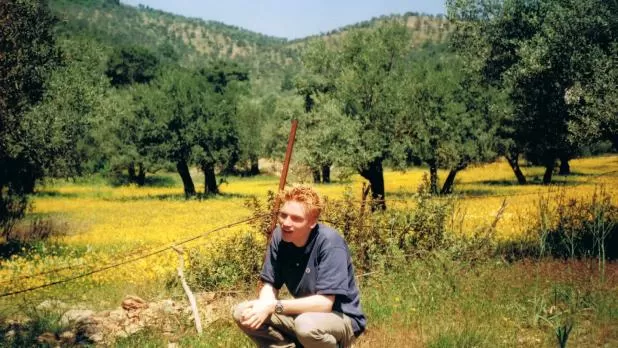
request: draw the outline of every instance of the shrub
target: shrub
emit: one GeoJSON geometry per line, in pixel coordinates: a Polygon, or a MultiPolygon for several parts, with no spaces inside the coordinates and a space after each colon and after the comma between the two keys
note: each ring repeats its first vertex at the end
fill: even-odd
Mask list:
{"type": "Polygon", "coordinates": [[[265,238],[255,233],[245,232],[233,236],[223,242],[219,248],[210,248],[206,251],[199,248],[189,250],[189,264],[187,272],[187,279],[191,287],[205,291],[224,290],[243,288],[251,284],[256,284],[259,278],[265,251],[265,238]]]}

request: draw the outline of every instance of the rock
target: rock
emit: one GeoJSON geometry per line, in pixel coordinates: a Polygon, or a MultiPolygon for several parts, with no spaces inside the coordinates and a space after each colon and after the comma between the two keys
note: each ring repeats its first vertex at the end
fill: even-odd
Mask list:
{"type": "Polygon", "coordinates": [[[65,345],[71,345],[75,343],[76,339],[76,334],[71,331],[65,331],[59,335],[59,338],[62,344],[65,345]]]}
{"type": "Polygon", "coordinates": [[[123,301],[122,304],[122,308],[128,311],[139,310],[146,308],[148,308],[148,303],[142,299],[136,296],[128,295],[127,295],[123,301]]]}
{"type": "Polygon", "coordinates": [[[177,309],[175,305],[174,301],[167,299],[169,300],[164,300],[161,304],[161,311],[166,314],[171,314],[175,313],[177,309]]]}
{"type": "Polygon", "coordinates": [[[102,333],[98,332],[96,333],[89,336],[88,335],[88,339],[95,343],[101,343],[104,341],[104,337],[102,333]]]}
{"type": "Polygon", "coordinates": [[[52,346],[53,346],[57,345],[58,341],[58,340],[55,334],[50,332],[45,332],[37,337],[37,342],[40,344],[46,344],[52,346]]]}
{"type": "Polygon", "coordinates": [[[59,311],[65,310],[69,307],[68,306],[67,304],[61,301],[57,300],[46,300],[37,305],[35,309],[42,311],[61,310],[59,311]]]}
{"type": "Polygon", "coordinates": [[[86,310],[72,309],[64,313],[60,320],[60,324],[63,326],[67,326],[71,323],[78,323],[85,320],[94,314],[94,311],[90,310],[86,310]]]}
{"type": "Polygon", "coordinates": [[[109,319],[110,320],[118,322],[125,320],[127,317],[127,313],[122,309],[118,309],[116,310],[110,311],[107,316],[109,319]]]}
{"type": "Polygon", "coordinates": [[[131,323],[128,325],[124,327],[124,331],[128,334],[130,335],[142,330],[143,326],[139,322],[137,323],[131,323]]]}
{"type": "Polygon", "coordinates": [[[16,331],[11,329],[12,330],[8,330],[5,334],[5,340],[8,341],[12,340],[15,336],[16,335],[16,331]]]}

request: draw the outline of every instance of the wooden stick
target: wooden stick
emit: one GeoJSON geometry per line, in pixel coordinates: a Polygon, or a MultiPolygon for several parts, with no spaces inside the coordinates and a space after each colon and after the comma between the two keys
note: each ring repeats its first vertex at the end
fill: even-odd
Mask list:
{"type": "MultiPolygon", "coordinates": [[[[278,193],[282,191],[285,187],[286,182],[294,144],[296,131],[298,123],[298,120],[292,120],[291,128],[287,146],[285,158],[279,183],[278,193]]],[[[276,225],[277,219],[277,212],[280,205],[280,201],[278,195],[277,195],[274,202],[273,211],[273,215],[271,220],[271,224],[267,232],[268,237],[266,242],[269,243],[271,238],[272,233],[276,225]]]]}
{"type": "MultiPolygon", "coordinates": [[[[285,187],[288,172],[289,168],[289,164],[291,160],[292,153],[298,121],[299,120],[294,119],[291,123],[290,135],[289,135],[285,158],[280,178],[278,190],[274,203],[272,211],[271,224],[266,232],[267,236],[266,248],[264,256],[264,262],[266,262],[268,255],[268,247],[270,243],[273,231],[276,225],[277,219],[277,213],[279,209],[280,203],[279,194],[285,187]]],[[[263,285],[262,281],[258,281],[257,292],[259,292],[263,285]]]]}
{"type": "Polygon", "coordinates": [[[202,326],[200,317],[197,306],[196,299],[188,285],[185,279],[183,271],[184,267],[183,249],[173,246],[171,247],[178,253],[179,261],[179,265],[177,271],[183,288],[189,300],[195,323],[195,324],[199,336],[202,334],[202,326]]]}

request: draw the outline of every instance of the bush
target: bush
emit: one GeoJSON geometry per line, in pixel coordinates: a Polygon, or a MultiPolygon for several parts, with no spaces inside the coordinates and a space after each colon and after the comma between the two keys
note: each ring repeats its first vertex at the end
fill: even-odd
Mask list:
{"type": "Polygon", "coordinates": [[[352,252],[356,268],[362,271],[374,271],[398,265],[408,256],[421,254],[444,247],[448,219],[453,210],[455,198],[442,199],[434,197],[430,194],[428,181],[426,177],[424,182],[420,185],[411,209],[390,209],[386,211],[367,212],[357,204],[352,194],[349,190],[345,192],[343,200],[337,201],[326,200],[322,220],[331,224],[337,229],[342,232],[352,252]]]}
{"type": "MultiPolygon", "coordinates": [[[[423,255],[438,250],[444,251],[449,259],[477,259],[491,255],[494,249],[493,236],[500,213],[492,225],[480,228],[469,238],[457,237],[447,231],[456,198],[435,198],[429,192],[429,183],[426,181],[420,186],[411,209],[394,209],[372,212],[357,201],[349,189],[344,192],[343,199],[332,200],[325,197],[321,221],[330,225],[341,233],[347,242],[351,252],[355,268],[360,273],[379,271],[396,268],[406,261],[407,257],[423,255]]],[[[197,248],[190,251],[188,278],[192,285],[204,290],[229,289],[255,284],[261,270],[266,244],[266,232],[270,227],[275,194],[270,192],[264,203],[253,197],[245,203],[256,219],[252,223],[252,231],[231,237],[216,250],[211,247],[208,251],[197,248]]]]}
{"type": "Polygon", "coordinates": [[[266,246],[266,239],[256,233],[243,232],[224,241],[219,248],[210,248],[206,251],[199,248],[189,250],[189,266],[187,272],[187,280],[191,287],[205,291],[239,289],[257,283],[261,269],[266,246]]]}
{"type": "Polygon", "coordinates": [[[48,240],[55,237],[59,237],[66,234],[67,226],[67,222],[60,222],[52,218],[46,217],[38,217],[31,220],[29,224],[23,223],[16,226],[7,234],[7,240],[16,241],[22,243],[31,243],[48,240]]]}

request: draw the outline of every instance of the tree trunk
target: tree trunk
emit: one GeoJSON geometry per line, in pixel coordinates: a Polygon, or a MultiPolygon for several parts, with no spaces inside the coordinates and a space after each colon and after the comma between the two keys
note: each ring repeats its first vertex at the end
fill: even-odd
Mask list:
{"type": "Polygon", "coordinates": [[[205,195],[212,194],[218,194],[219,192],[215,174],[214,165],[212,164],[206,164],[202,166],[202,167],[205,177],[205,184],[204,193],[205,195]]]}
{"type": "Polygon", "coordinates": [[[360,169],[359,174],[369,181],[371,187],[372,197],[372,211],[381,210],[386,210],[385,197],[385,191],[382,161],[381,159],[377,159],[368,164],[368,168],[360,169]]]}
{"type": "Polygon", "coordinates": [[[552,179],[553,172],[555,165],[554,161],[550,163],[546,164],[545,168],[546,168],[543,178],[543,184],[546,185],[550,184],[552,179]]]}
{"type": "Polygon", "coordinates": [[[136,171],[134,162],[131,162],[128,166],[128,171],[129,181],[130,183],[134,183],[137,181],[136,178],[136,171]]]}
{"type": "Polygon", "coordinates": [[[318,168],[312,168],[313,182],[317,184],[321,183],[321,176],[320,169],[318,168]]]}
{"type": "Polygon", "coordinates": [[[260,174],[258,158],[256,157],[251,157],[250,162],[250,168],[249,175],[254,176],[260,174]]]}
{"type": "Polygon", "coordinates": [[[443,194],[448,194],[452,193],[454,181],[456,176],[458,172],[466,168],[468,164],[460,163],[455,168],[451,169],[445,181],[441,190],[440,194],[445,195],[443,194]]]}
{"type": "Polygon", "coordinates": [[[185,196],[188,198],[195,195],[196,193],[194,184],[190,175],[188,166],[185,160],[181,160],[176,163],[176,167],[178,172],[182,179],[184,188],[185,196]]]}
{"type": "Polygon", "coordinates": [[[433,196],[438,194],[438,172],[437,163],[434,161],[429,161],[428,164],[429,164],[430,176],[430,192],[433,196]]]}
{"type": "Polygon", "coordinates": [[[507,161],[511,167],[518,181],[518,184],[523,185],[527,184],[527,182],[526,178],[523,174],[518,163],[518,154],[513,154],[515,155],[505,155],[507,161]]]}
{"type": "Polygon", "coordinates": [[[560,158],[560,162],[559,175],[569,175],[571,174],[569,162],[569,158],[566,156],[561,156],[560,158]]]}
{"type": "Polygon", "coordinates": [[[145,184],[145,176],[146,174],[145,169],[142,163],[139,163],[138,166],[138,174],[136,178],[136,182],[138,186],[144,186],[145,184]]]}
{"type": "Polygon", "coordinates": [[[331,182],[330,175],[330,165],[325,165],[321,167],[322,181],[324,183],[329,183],[331,182]]]}

